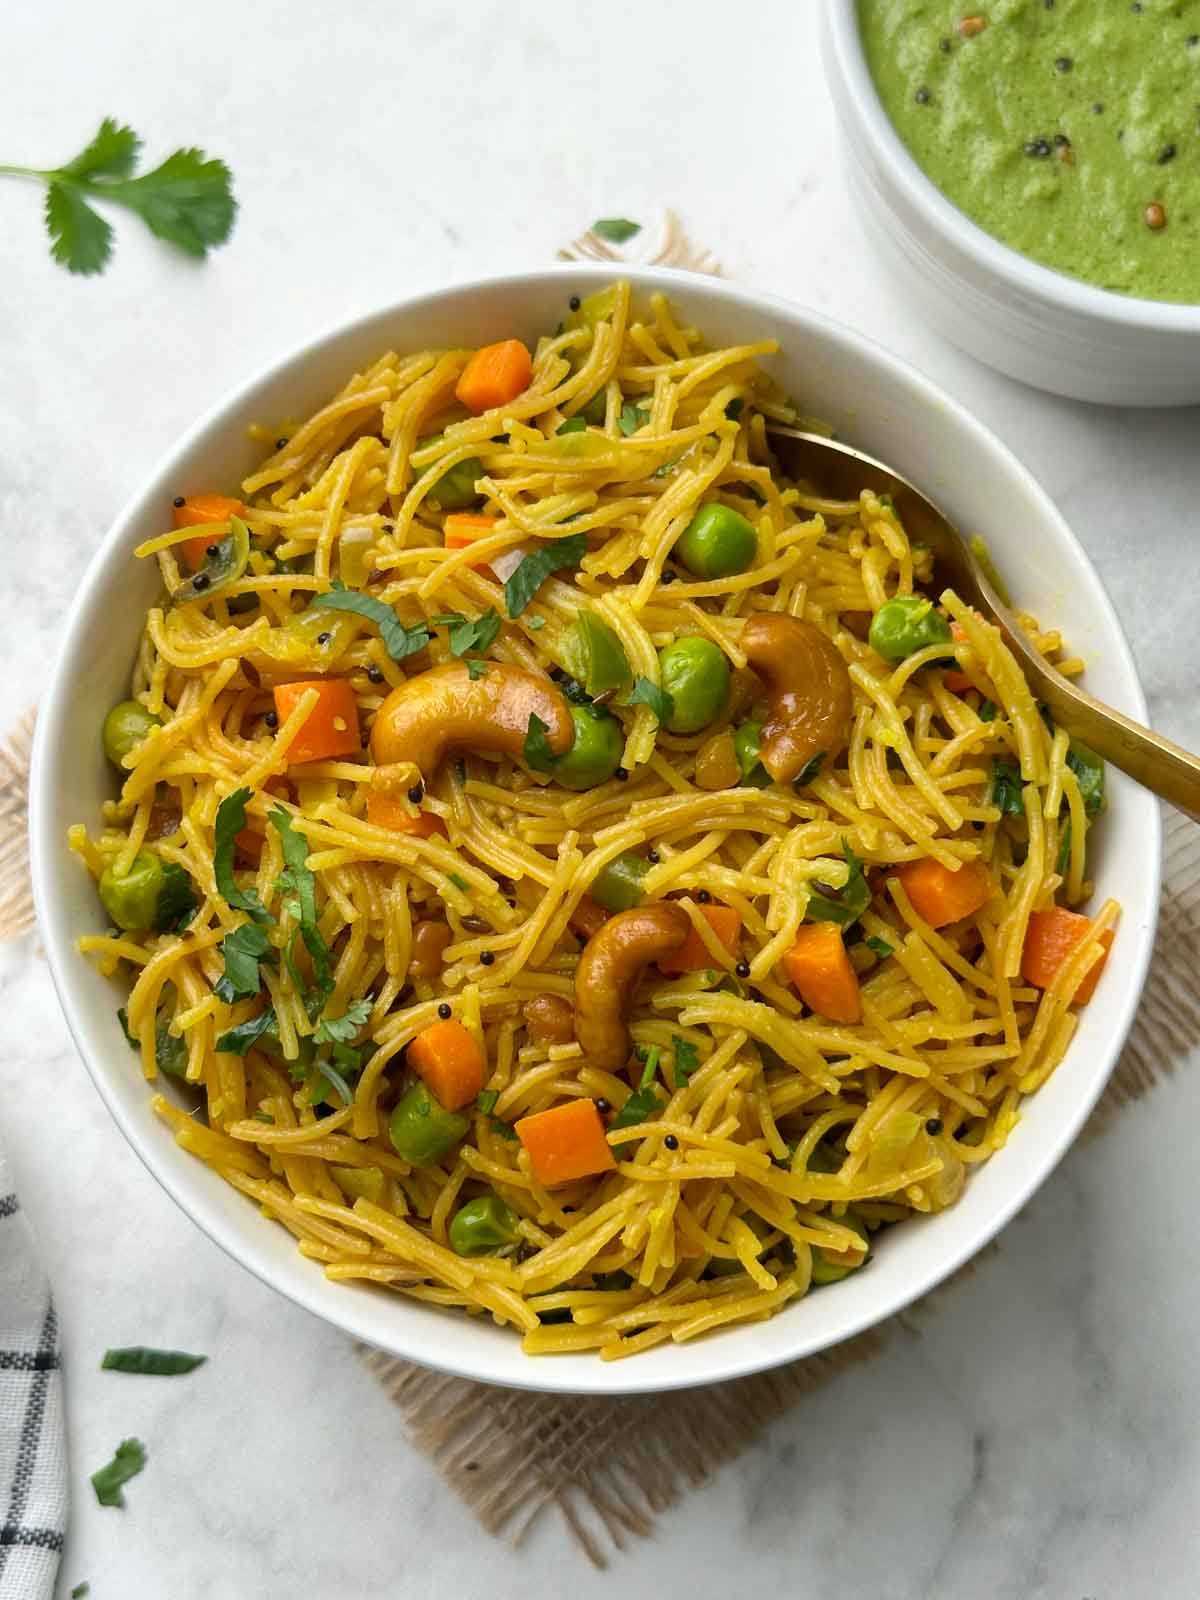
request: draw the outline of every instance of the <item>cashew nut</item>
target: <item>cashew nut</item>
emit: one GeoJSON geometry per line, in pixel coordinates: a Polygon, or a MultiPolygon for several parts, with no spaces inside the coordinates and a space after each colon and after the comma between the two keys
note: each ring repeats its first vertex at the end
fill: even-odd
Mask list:
{"type": "Polygon", "coordinates": [[[755,613],[747,620],[739,640],[748,663],[768,685],[769,711],[761,732],[759,758],[773,778],[782,782],[793,780],[815,756],[823,753],[828,759],[841,750],[848,736],[852,709],[851,682],[846,664],[828,636],[818,627],[793,617],[775,613],[755,613]]]}
{"type": "Polygon", "coordinates": [[[634,987],[643,966],[679,951],[688,938],[692,923],[683,907],[676,902],[662,901],[620,912],[609,918],[587,943],[581,955],[575,978],[575,1031],[589,1065],[615,1072],[625,1065],[630,1050],[627,1014],[634,987]]]}
{"type": "Polygon", "coordinates": [[[546,739],[553,755],[563,755],[571,746],[575,730],[564,695],[546,678],[515,665],[488,661],[484,674],[472,680],[465,662],[451,662],[414,676],[389,694],[377,712],[371,735],[371,753],[378,767],[411,761],[430,782],[447,751],[458,749],[505,755],[515,760],[521,756],[531,717],[536,715],[546,727],[546,739]]]}

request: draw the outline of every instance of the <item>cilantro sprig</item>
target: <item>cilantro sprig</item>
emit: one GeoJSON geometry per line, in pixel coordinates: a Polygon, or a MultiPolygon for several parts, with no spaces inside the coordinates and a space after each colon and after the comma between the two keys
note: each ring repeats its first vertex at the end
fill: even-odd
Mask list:
{"type": "Polygon", "coordinates": [[[427,626],[419,624],[410,628],[401,622],[392,607],[373,597],[355,590],[350,590],[335,579],[331,592],[315,597],[311,607],[323,610],[332,609],[355,613],[374,623],[384,644],[393,660],[400,662],[424,648],[430,641],[431,635],[427,626]]]}
{"type": "Polygon", "coordinates": [[[24,177],[46,184],[45,218],[53,259],[73,273],[86,276],[104,272],[113,252],[113,227],[89,202],[116,203],[139,216],[154,236],[199,259],[230,237],[237,209],[228,165],[196,148],[178,148],[153,170],[134,176],[141,141],[131,128],[105,117],[96,135],[80,153],[62,166],[46,169],[12,165],[0,166],[0,175],[24,177]]]}

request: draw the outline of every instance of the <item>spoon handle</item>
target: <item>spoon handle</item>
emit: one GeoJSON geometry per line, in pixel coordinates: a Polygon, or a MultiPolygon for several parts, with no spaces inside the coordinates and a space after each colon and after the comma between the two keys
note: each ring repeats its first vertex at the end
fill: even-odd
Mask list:
{"type": "Polygon", "coordinates": [[[1049,671],[1038,688],[1055,722],[1130,777],[1200,823],[1200,758],[1089,696],[1049,671]]]}

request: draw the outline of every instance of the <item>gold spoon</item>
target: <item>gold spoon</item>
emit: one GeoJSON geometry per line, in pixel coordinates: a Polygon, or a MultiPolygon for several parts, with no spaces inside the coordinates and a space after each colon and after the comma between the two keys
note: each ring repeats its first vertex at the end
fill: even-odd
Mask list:
{"type": "Polygon", "coordinates": [[[928,497],[887,465],[837,440],[781,426],[771,426],[768,434],[785,476],[814,483],[829,497],[856,500],[864,487],[889,496],[910,537],[932,548],[940,585],[951,589],[1002,630],[1007,644],[1019,662],[1035,697],[1044,703],[1055,723],[1136,781],[1200,822],[1200,758],[1093,698],[1050,666],[1031,644],[966,540],[928,497]]]}

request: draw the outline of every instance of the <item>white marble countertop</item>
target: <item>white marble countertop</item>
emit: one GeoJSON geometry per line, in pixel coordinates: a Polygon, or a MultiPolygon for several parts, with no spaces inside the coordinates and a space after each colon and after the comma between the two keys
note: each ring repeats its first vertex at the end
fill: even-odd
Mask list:
{"type": "MultiPolygon", "coordinates": [[[[1197,1593],[1200,1461],[1200,1307],[1192,1216],[1200,1072],[1181,1072],[1066,1161],[979,1272],[921,1317],[922,1334],[825,1386],[601,1576],[547,1523],[518,1554],[489,1538],[406,1439],[398,1416],[338,1333],[284,1302],[219,1253],[165,1197],[113,1128],[68,1039],[44,963],[28,940],[0,951],[0,1124],[52,1275],[64,1325],[74,1506],[61,1592],[88,1578],[92,1595],[224,1600],[427,1594],[599,1596],[616,1580],[632,1595],[766,1592],[892,1600],[1050,1600],[1197,1593]],[[210,1364],[184,1383],[100,1379],[95,1364],[106,1345],[168,1343],[210,1352],[210,1364]],[[153,1458],[123,1513],[97,1508],[86,1477],[129,1432],[146,1438],[153,1458]]],[[[1111,412],[1042,396],[988,372],[913,325],[870,259],[839,179],[835,133],[816,58],[816,4],[766,0],[735,13],[711,0],[604,5],[366,0],[340,7],[226,0],[168,9],[145,0],[8,0],[3,160],[47,164],[73,155],[106,112],[131,121],[157,155],[192,140],[231,161],[243,214],[232,244],[201,268],[176,258],[122,218],[114,266],[101,280],[74,280],[49,262],[34,188],[0,186],[0,516],[8,562],[0,653],[0,729],[37,699],[76,578],[115,512],[163,449],[231,384],[317,328],[433,280],[540,262],[597,214],[653,218],[669,202],[739,281],[791,296],[856,326],[911,359],[973,408],[1040,476],[1090,549],[1132,638],[1158,726],[1200,746],[1194,653],[1200,465],[1194,412],[1111,412]]]]}

